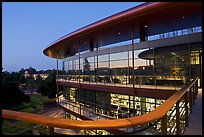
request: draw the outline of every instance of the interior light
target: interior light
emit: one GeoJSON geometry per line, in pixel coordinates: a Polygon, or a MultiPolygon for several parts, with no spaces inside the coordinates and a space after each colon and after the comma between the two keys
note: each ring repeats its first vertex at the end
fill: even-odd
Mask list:
{"type": "Polygon", "coordinates": [[[147,28],[147,25],[145,25],[145,28],[147,28]]]}
{"type": "Polygon", "coordinates": [[[118,32],[118,36],[119,35],[122,33],[118,32]]]}
{"type": "Polygon", "coordinates": [[[183,20],[185,17],[186,16],[182,16],[183,20]]]}

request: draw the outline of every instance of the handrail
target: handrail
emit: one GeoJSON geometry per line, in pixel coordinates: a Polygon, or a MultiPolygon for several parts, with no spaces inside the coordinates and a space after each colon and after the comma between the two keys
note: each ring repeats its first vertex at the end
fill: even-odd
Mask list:
{"type": "Polygon", "coordinates": [[[131,117],[127,118],[118,119],[110,120],[94,120],[96,121],[85,120],[81,121],[77,120],[71,120],[55,118],[51,116],[45,116],[34,114],[22,112],[13,111],[9,110],[2,110],[2,117],[5,118],[17,120],[39,124],[46,125],[50,127],[55,127],[71,129],[91,129],[89,130],[98,129],[105,129],[103,130],[112,129],[125,128],[133,126],[145,124],[159,119],[163,118],[167,113],[181,98],[186,92],[198,79],[199,78],[195,78],[195,79],[181,89],[175,93],[170,97],[167,100],[154,110],[148,113],[138,116],[131,117]]]}

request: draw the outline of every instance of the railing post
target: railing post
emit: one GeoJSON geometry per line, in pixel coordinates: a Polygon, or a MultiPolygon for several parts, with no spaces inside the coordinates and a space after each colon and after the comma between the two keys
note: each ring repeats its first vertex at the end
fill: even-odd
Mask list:
{"type": "Polygon", "coordinates": [[[54,135],[54,127],[48,126],[48,130],[49,134],[48,132],[49,135],[54,135]]]}
{"type": "Polygon", "coordinates": [[[167,118],[167,114],[162,118],[161,125],[161,131],[162,135],[167,135],[167,121],[168,123],[167,118]]]}
{"type": "Polygon", "coordinates": [[[193,84],[192,89],[192,103],[194,106],[195,102],[195,84],[193,84]]]}
{"type": "Polygon", "coordinates": [[[180,135],[180,119],[179,106],[180,101],[179,100],[176,104],[176,135],[180,135]]]}
{"type": "Polygon", "coordinates": [[[190,113],[192,112],[192,88],[190,88],[189,91],[189,101],[190,113]]]}
{"type": "Polygon", "coordinates": [[[184,98],[185,96],[185,111],[186,111],[185,115],[185,119],[186,127],[188,127],[188,98],[187,93],[186,91],[184,98]]]}
{"type": "Polygon", "coordinates": [[[198,79],[195,83],[195,100],[198,93],[198,79]]]}
{"type": "Polygon", "coordinates": [[[80,116],[81,114],[81,103],[79,103],[80,107],[80,116]]]}

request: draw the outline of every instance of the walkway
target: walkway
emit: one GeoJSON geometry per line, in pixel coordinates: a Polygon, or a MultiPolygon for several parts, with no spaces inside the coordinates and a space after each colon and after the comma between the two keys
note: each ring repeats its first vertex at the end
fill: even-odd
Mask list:
{"type": "MultiPolygon", "coordinates": [[[[135,88],[142,88],[153,89],[157,89],[172,90],[178,90],[182,88],[182,86],[173,86],[157,85],[149,85],[139,84],[135,84],[135,88]]],[[[131,87],[134,85],[130,84],[114,83],[109,83],[99,82],[95,82],[81,81],[81,84],[86,84],[101,85],[112,86],[127,87],[131,87]]],[[[58,79],[58,81],[69,82],[75,83],[79,83],[79,81],[73,80],[58,79]]]]}
{"type": "Polygon", "coordinates": [[[70,102],[66,99],[64,97],[60,97],[60,101],[59,103],[60,105],[65,107],[66,108],[74,112],[84,116],[93,120],[104,119],[102,120],[106,120],[115,119],[112,117],[107,115],[101,114],[96,112],[91,109],[87,108],[82,105],[81,104],[81,107],[79,103],[74,103],[70,102]]]}
{"type": "Polygon", "coordinates": [[[189,124],[188,128],[187,126],[183,135],[202,135],[202,89],[199,89],[198,92],[198,94],[195,101],[195,104],[193,105],[192,112],[189,117],[189,124]]]}

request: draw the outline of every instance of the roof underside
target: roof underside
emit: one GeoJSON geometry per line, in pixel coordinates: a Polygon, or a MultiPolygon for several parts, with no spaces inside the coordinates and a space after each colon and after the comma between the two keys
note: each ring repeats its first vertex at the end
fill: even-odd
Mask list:
{"type": "Polygon", "coordinates": [[[134,39],[139,38],[139,32],[145,29],[148,36],[178,30],[192,27],[201,26],[202,24],[202,2],[152,2],[146,3],[132,8],[116,14],[91,24],[73,32],[59,39],[48,46],[43,52],[48,57],[56,58],[58,48],[58,59],[66,58],[68,54],[69,55],[73,55],[78,52],[77,46],[80,45],[80,51],[84,51],[89,49],[89,45],[93,45],[94,48],[98,46],[99,47],[120,42],[130,40],[132,31],[133,29],[134,35],[134,39]]]}

